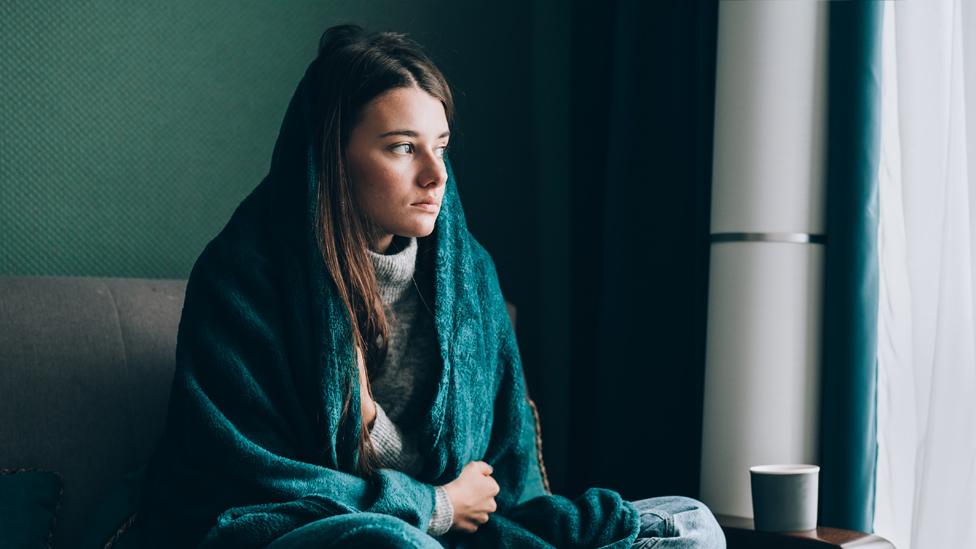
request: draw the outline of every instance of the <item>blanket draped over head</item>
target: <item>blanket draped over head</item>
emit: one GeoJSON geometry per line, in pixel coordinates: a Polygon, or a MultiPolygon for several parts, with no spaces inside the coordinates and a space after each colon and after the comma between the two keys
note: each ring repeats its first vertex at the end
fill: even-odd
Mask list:
{"type": "Polygon", "coordinates": [[[574,500],[549,494],[519,503],[528,462],[535,450],[520,443],[527,403],[519,353],[491,258],[468,231],[450,164],[442,205],[433,234],[421,239],[431,248],[436,336],[442,367],[435,393],[416,434],[425,467],[415,477],[384,467],[368,478],[356,474],[360,421],[339,422],[347,384],[352,384],[351,415],[359,418],[359,387],[349,316],[319,253],[315,228],[317,186],[312,115],[317,63],[313,61],[292,97],[275,146],[269,173],[238,207],[227,224],[202,252],[189,277],[178,335],[175,372],[164,434],[148,467],[137,525],[145,546],[227,548],[369,546],[392,547],[629,547],[638,534],[636,508],[612,490],[592,488],[574,500]],[[496,510],[474,535],[455,531],[434,539],[425,532],[435,506],[435,487],[456,479],[465,465],[474,459],[488,462],[500,487],[496,510]]]}

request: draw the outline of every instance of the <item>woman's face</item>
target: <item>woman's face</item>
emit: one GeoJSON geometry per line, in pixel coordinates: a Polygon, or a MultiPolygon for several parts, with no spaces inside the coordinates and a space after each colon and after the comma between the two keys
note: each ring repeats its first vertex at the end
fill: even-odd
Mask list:
{"type": "Polygon", "coordinates": [[[353,192],[358,206],[378,228],[370,243],[375,252],[385,252],[395,235],[407,237],[424,237],[432,232],[438,215],[447,177],[444,155],[450,135],[444,108],[440,101],[417,87],[392,89],[376,97],[364,107],[359,123],[351,130],[345,154],[353,192]]]}

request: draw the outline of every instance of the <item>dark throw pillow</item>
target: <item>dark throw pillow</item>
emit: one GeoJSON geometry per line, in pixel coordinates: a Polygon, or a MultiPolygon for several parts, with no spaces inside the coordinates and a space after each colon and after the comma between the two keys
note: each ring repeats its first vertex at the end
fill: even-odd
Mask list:
{"type": "Polygon", "coordinates": [[[63,480],[60,474],[55,472],[24,468],[18,469],[0,469],[0,530],[3,534],[0,540],[0,549],[24,549],[51,548],[54,529],[63,491],[63,480]]]}

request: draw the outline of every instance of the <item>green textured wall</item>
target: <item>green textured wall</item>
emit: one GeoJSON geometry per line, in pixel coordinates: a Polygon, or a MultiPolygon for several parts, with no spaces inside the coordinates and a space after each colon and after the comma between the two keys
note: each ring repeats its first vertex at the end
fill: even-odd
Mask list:
{"type": "MultiPolygon", "coordinates": [[[[478,129],[477,137],[463,141],[453,155],[475,225],[492,241],[503,242],[513,223],[494,221],[492,204],[503,204],[492,181],[502,167],[491,167],[489,155],[465,154],[509,131],[493,120],[517,100],[515,88],[487,74],[527,72],[527,61],[521,61],[526,38],[482,47],[498,26],[518,30],[520,18],[503,4],[477,3],[451,7],[447,3],[382,1],[345,3],[296,1],[130,3],[102,1],[78,4],[49,1],[0,3],[0,274],[185,277],[202,248],[221,228],[239,202],[266,174],[278,128],[293,89],[315,54],[318,37],[328,25],[355,21],[369,28],[407,31],[425,45],[459,92],[459,125],[478,129]]],[[[529,143],[529,136],[514,137],[514,145],[529,143]]]]}

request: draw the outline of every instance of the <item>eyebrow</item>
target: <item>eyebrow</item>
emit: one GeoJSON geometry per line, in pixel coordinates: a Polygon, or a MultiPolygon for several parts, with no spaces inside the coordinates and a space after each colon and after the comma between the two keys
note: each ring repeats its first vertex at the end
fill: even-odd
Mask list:
{"type": "MultiPolygon", "coordinates": [[[[390,136],[398,135],[417,138],[419,134],[417,132],[410,130],[400,129],[402,130],[395,130],[383,133],[378,138],[384,138],[390,136]]],[[[438,139],[448,137],[450,136],[450,131],[446,131],[436,137],[438,139]]]]}

